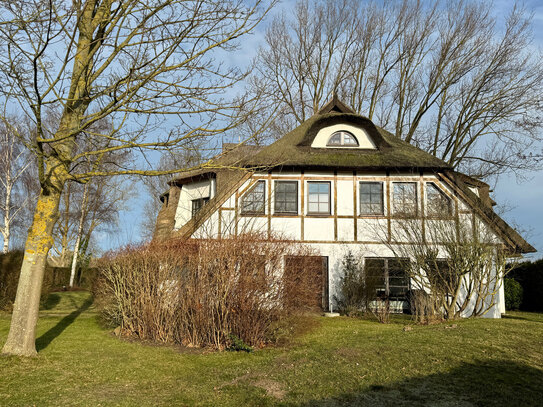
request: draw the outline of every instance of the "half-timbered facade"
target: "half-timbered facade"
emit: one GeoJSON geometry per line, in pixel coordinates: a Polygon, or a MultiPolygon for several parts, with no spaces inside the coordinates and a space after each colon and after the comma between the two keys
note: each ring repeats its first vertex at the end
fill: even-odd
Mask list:
{"type": "MultiPolygon", "coordinates": [[[[405,297],[411,283],[401,272],[392,246],[417,243],[404,241],[394,233],[403,219],[416,219],[424,237],[424,229],[434,227],[441,222],[457,222],[481,230],[490,244],[513,255],[534,251],[530,245],[494,213],[487,184],[454,171],[443,161],[403,141],[375,125],[368,119],[354,113],[335,98],[303,124],[268,147],[225,145],[223,154],[214,161],[214,169],[189,172],[170,182],[170,189],[161,197],[163,205],[158,217],[155,237],[161,239],[174,237],[195,238],[218,238],[240,234],[248,231],[277,236],[307,244],[320,253],[321,260],[317,262],[323,273],[323,308],[327,310],[332,307],[341,271],[341,261],[349,251],[360,257],[369,272],[380,276],[380,290],[386,291],[397,310],[405,307],[405,297]]],[[[503,289],[497,295],[497,305],[487,316],[498,317],[505,310],[503,289]]]]}

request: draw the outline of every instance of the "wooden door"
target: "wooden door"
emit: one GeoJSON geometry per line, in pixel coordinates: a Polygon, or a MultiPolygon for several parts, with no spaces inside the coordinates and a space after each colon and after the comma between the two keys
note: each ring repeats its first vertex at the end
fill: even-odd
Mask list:
{"type": "Polygon", "coordinates": [[[292,308],[304,308],[309,310],[324,311],[328,311],[329,306],[328,281],[328,257],[318,256],[290,256],[285,259],[284,280],[284,292],[285,306],[292,308]]]}

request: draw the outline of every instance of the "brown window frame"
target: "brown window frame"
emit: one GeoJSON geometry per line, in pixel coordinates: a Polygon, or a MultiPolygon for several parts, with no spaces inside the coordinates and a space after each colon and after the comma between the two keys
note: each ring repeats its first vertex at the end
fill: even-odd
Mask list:
{"type": "Polygon", "coordinates": [[[425,196],[426,212],[425,212],[428,217],[439,219],[446,219],[450,218],[453,214],[453,208],[451,199],[436,183],[432,182],[425,182],[425,196]],[[431,206],[428,192],[430,187],[434,187],[437,193],[442,198],[447,201],[447,211],[445,212],[438,210],[434,210],[430,211],[431,206]]]}
{"type": "Polygon", "coordinates": [[[419,206],[418,187],[419,183],[416,181],[393,181],[392,184],[392,212],[393,216],[400,217],[417,217],[419,213],[419,206]],[[402,198],[401,209],[396,200],[396,187],[402,184],[407,184],[414,185],[414,212],[409,212],[405,211],[405,199],[402,198]]]}
{"type": "MultiPolygon", "coordinates": [[[[381,181],[359,181],[359,215],[364,216],[384,216],[384,183],[381,181]],[[362,186],[371,184],[379,184],[381,188],[380,201],[380,211],[379,213],[363,211],[362,206],[363,205],[362,198],[362,186]]],[[[371,199],[372,195],[370,191],[370,200],[369,204],[372,205],[371,199]]]]}
{"type": "MultiPolygon", "coordinates": [[[[266,200],[266,180],[259,180],[241,197],[241,209],[240,213],[243,215],[260,215],[265,214],[266,200]],[[261,185],[263,185],[262,198],[262,211],[246,210],[245,200],[251,195],[255,193],[255,189],[261,185]]],[[[252,199],[251,204],[253,204],[260,201],[252,199]]]]}
{"type": "MultiPolygon", "coordinates": [[[[332,196],[331,198],[332,189],[331,182],[327,181],[307,181],[307,215],[331,215],[331,202],[332,196]],[[310,211],[309,209],[310,199],[309,201],[310,193],[309,185],[314,185],[317,184],[324,184],[328,185],[328,206],[327,211],[323,212],[319,211],[310,211]]],[[[317,201],[317,205],[321,204],[317,201]]],[[[316,194],[320,196],[320,193],[316,194]]]]}
{"type": "MultiPolygon", "coordinates": [[[[299,212],[298,207],[299,200],[298,193],[298,181],[288,181],[276,180],[274,184],[274,214],[285,215],[298,215],[299,212]],[[295,204],[296,210],[294,211],[278,210],[278,201],[277,197],[278,193],[278,185],[285,185],[287,184],[291,184],[296,186],[295,193],[295,204]]],[[[282,201],[286,204],[290,201],[282,201]]],[[[279,192],[280,193],[288,194],[286,192],[279,192]]]]}
{"type": "Polygon", "coordinates": [[[402,261],[409,262],[409,258],[381,257],[366,257],[364,260],[364,268],[365,278],[374,277],[382,278],[383,285],[376,286],[376,289],[382,291],[384,298],[388,297],[390,300],[397,301],[408,301],[408,293],[411,288],[411,280],[407,274],[404,276],[390,275],[390,271],[392,267],[391,262],[397,262],[401,264],[402,261]],[[368,275],[367,271],[368,261],[373,261],[383,262],[383,275],[368,275]],[[390,286],[395,287],[405,287],[405,294],[401,296],[391,296],[390,291],[390,286]],[[405,285],[390,284],[390,278],[399,279],[401,278],[407,280],[407,284],[405,285]]]}
{"type": "Polygon", "coordinates": [[[191,200],[191,217],[195,217],[207,203],[209,201],[209,197],[202,197],[204,198],[200,198],[191,200]],[[201,204],[196,208],[195,209],[195,205],[198,201],[201,204]]]}

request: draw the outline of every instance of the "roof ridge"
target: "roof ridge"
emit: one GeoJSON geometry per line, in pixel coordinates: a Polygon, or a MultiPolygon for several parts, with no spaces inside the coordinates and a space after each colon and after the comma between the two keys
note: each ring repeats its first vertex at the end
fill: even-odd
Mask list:
{"type": "Polygon", "coordinates": [[[317,111],[316,115],[324,115],[324,114],[337,112],[338,113],[347,113],[356,114],[356,112],[338,98],[337,93],[334,92],[332,99],[329,101],[317,111]]]}

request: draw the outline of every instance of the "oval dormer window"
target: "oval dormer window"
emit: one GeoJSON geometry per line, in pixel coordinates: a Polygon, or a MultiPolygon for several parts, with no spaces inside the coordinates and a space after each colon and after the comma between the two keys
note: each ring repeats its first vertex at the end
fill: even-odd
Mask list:
{"type": "Polygon", "coordinates": [[[358,147],[359,144],[355,136],[351,133],[347,131],[337,131],[332,134],[327,143],[327,146],[332,147],[358,147]]]}

